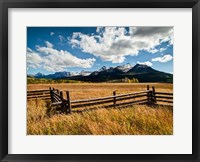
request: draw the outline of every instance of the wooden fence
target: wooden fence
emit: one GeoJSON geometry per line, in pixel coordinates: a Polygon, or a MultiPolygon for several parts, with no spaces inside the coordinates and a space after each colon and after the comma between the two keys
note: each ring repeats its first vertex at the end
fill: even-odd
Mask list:
{"type": "Polygon", "coordinates": [[[66,90],[66,98],[63,97],[63,91],[58,91],[60,90],[49,87],[51,89],[47,90],[27,91],[27,100],[38,99],[49,100],[51,99],[52,104],[50,105],[55,106],[60,106],[62,111],[69,113],[70,113],[72,109],[80,108],[82,107],[101,106],[106,108],[111,107],[120,107],[127,106],[135,104],[143,104],[154,105],[158,104],[158,105],[162,104],[163,105],[167,103],[168,104],[173,104],[173,93],[160,92],[156,92],[154,87],[150,90],[149,86],[147,86],[147,90],[143,91],[125,94],[122,94],[116,95],[116,91],[114,91],[112,96],[103,97],[99,98],[95,98],[80,100],[71,100],[70,97],[70,92],[66,90]]]}
{"type": "Polygon", "coordinates": [[[153,86],[151,91],[149,88],[149,86],[147,86],[147,90],[145,91],[137,92],[133,93],[116,95],[116,91],[114,91],[112,96],[103,97],[99,98],[95,98],[80,100],[71,100],[70,97],[70,92],[66,90],[66,99],[63,98],[63,92],[58,90],[52,89],[50,87],[50,93],[52,104],[52,106],[56,106],[60,105],[62,110],[68,113],[70,113],[72,109],[81,108],[81,107],[100,106],[105,108],[112,107],[120,107],[127,106],[135,104],[144,104],[153,105],[160,104],[164,105],[165,103],[172,104],[173,104],[173,93],[157,92],[156,92],[154,87],[153,86]]]}
{"type": "Polygon", "coordinates": [[[51,98],[50,94],[50,90],[38,90],[34,91],[27,91],[27,100],[37,99],[50,100],[51,98]]]}

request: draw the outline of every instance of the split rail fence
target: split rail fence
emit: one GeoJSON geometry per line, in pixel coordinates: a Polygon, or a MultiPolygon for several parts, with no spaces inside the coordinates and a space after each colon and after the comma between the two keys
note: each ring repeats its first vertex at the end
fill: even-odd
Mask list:
{"type": "Polygon", "coordinates": [[[156,92],[154,87],[150,90],[148,85],[146,90],[144,91],[125,94],[122,94],[116,95],[116,91],[114,91],[112,96],[103,97],[99,98],[95,98],[79,100],[71,100],[70,97],[70,92],[66,90],[66,98],[63,97],[63,91],[58,91],[60,90],[49,87],[51,88],[49,90],[35,91],[28,91],[27,96],[28,100],[36,98],[43,99],[51,99],[52,104],[50,105],[55,106],[60,106],[62,111],[69,113],[70,113],[72,109],[88,107],[95,106],[107,108],[110,107],[120,107],[129,106],[135,104],[143,104],[154,105],[158,105],[163,104],[161,105],[169,104],[173,104],[173,93],[160,92],[156,92]]]}
{"type": "Polygon", "coordinates": [[[50,100],[51,98],[50,94],[50,90],[37,90],[33,91],[27,91],[27,100],[37,99],[50,100]]]}

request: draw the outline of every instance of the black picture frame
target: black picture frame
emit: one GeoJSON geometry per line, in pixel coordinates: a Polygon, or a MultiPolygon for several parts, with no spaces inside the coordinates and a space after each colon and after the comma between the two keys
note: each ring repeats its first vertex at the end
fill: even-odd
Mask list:
{"type": "MultiPolygon", "coordinates": [[[[155,161],[166,162],[171,161],[175,162],[182,161],[193,162],[200,161],[200,127],[200,120],[199,101],[198,101],[200,89],[200,74],[199,76],[200,68],[200,48],[199,44],[200,36],[200,4],[199,0],[94,0],[96,1],[90,0],[0,0],[0,61],[0,132],[0,158],[2,162],[6,162],[15,161],[15,162],[28,161],[30,162],[35,161],[39,162],[42,161],[117,161],[139,161],[143,162],[148,161],[155,161]],[[60,154],[53,154],[49,155],[41,154],[8,154],[8,95],[9,97],[8,88],[8,67],[9,69],[8,60],[8,8],[192,8],[192,154],[126,154],[128,155],[122,154],[78,154],[74,155],[70,154],[64,155],[60,154]]],[[[28,147],[26,146],[18,146],[21,147],[28,147]]]]}

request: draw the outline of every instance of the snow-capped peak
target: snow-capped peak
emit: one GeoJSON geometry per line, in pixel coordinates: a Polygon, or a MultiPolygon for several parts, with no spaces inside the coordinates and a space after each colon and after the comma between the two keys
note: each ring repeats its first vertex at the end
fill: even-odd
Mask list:
{"type": "Polygon", "coordinates": [[[128,63],[126,64],[121,66],[117,66],[116,68],[122,71],[126,72],[132,68],[132,65],[128,63]]]}

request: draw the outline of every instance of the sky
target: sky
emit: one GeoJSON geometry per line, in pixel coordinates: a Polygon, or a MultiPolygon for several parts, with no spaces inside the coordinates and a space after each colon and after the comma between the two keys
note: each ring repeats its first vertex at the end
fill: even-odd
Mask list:
{"type": "Polygon", "coordinates": [[[152,27],[144,26],[142,27],[133,26],[129,27],[27,27],[27,74],[35,74],[39,72],[43,74],[51,74],[57,72],[65,71],[69,72],[92,71],[99,70],[102,66],[113,67],[127,64],[128,63],[133,66],[137,64],[145,64],[157,70],[169,73],[173,73],[173,27],[152,27]]]}

